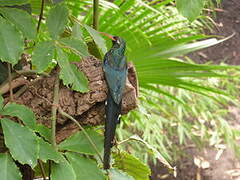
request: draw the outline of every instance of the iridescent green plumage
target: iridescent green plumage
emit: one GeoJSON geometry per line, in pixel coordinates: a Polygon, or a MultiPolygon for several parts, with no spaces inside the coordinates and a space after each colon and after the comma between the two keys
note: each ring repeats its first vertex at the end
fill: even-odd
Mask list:
{"type": "Polygon", "coordinates": [[[126,44],[124,40],[122,38],[115,36],[113,41],[113,45],[111,49],[105,54],[103,68],[108,87],[108,93],[106,109],[105,131],[104,150],[104,169],[109,169],[110,158],[111,148],[113,145],[113,140],[115,135],[116,125],[118,124],[119,120],[119,116],[121,112],[121,107],[122,97],[126,82],[127,74],[127,67],[126,58],[124,54],[125,52],[126,44]]]}

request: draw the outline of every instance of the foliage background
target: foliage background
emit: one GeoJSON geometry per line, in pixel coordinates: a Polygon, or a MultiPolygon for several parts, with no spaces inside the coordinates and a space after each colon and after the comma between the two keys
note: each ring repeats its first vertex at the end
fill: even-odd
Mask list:
{"type": "MultiPolygon", "coordinates": [[[[87,81],[83,73],[78,71],[74,65],[70,64],[71,60],[80,60],[90,54],[102,59],[110,45],[91,27],[92,21],[99,22],[97,30],[123,37],[127,42],[127,57],[136,65],[140,88],[139,108],[126,116],[118,131],[119,143],[113,154],[113,168],[108,172],[102,172],[101,167],[102,137],[101,133],[93,129],[79,132],[58,145],[55,143],[54,122],[56,111],[53,107],[53,125],[51,130],[46,128],[43,130],[52,133],[51,138],[41,131],[41,125],[36,124],[36,120],[31,110],[24,106],[12,103],[3,106],[3,98],[0,99],[1,115],[18,117],[25,126],[20,125],[6,118],[1,118],[1,125],[4,136],[4,141],[10,152],[0,154],[2,159],[0,175],[6,179],[20,179],[21,175],[13,160],[29,165],[33,168],[40,168],[42,163],[52,160],[52,167],[51,179],[77,179],[90,178],[88,174],[102,180],[107,176],[117,179],[121,178],[130,179],[147,179],[150,174],[149,168],[140,161],[159,160],[169,168],[173,169],[168,162],[174,162],[179,156],[182,145],[191,142],[198,146],[208,144],[212,146],[216,146],[222,143],[226,143],[237,151],[239,149],[235,142],[240,132],[232,129],[224,118],[227,114],[224,108],[226,104],[230,102],[238,105],[232,92],[237,92],[233,85],[227,85],[229,75],[238,76],[237,72],[232,70],[239,67],[226,65],[196,64],[184,55],[188,53],[220,43],[226,39],[219,40],[215,37],[210,37],[203,34],[202,27],[212,27],[211,19],[200,12],[212,2],[198,0],[188,2],[181,0],[176,1],[168,0],[163,1],[117,0],[112,3],[107,1],[99,1],[99,13],[89,10],[93,5],[91,1],[77,1],[67,0],[63,2],[54,1],[43,4],[40,0],[22,1],[0,1],[1,6],[31,3],[23,8],[31,6],[33,15],[40,15],[38,19],[22,10],[1,7],[0,12],[3,16],[0,20],[0,36],[1,42],[0,55],[1,61],[16,65],[22,52],[32,55],[31,63],[35,72],[39,74],[47,72],[59,64],[60,70],[59,77],[65,85],[74,90],[85,93],[88,89],[87,81]],[[87,174],[80,170],[89,165],[87,174]],[[225,79],[218,82],[218,78],[225,79]],[[39,138],[36,133],[42,134],[39,138]],[[11,169],[11,175],[7,170],[11,169]],[[24,41],[26,37],[28,41],[24,41]]],[[[232,83],[239,82],[235,78],[232,83]]],[[[94,1],[95,6],[98,2],[94,1]]]]}

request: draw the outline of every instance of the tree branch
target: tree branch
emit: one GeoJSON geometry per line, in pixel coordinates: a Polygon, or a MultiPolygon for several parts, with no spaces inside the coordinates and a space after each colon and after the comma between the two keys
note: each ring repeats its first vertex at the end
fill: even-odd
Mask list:
{"type": "Polygon", "coordinates": [[[59,107],[58,110],[59,113],[64,116],[68,118],[74,122],[80,129],[84,134],[88,140],[91,145],[94,149],[102,163],[103,163],[103,160],[100,153],[97,148],[95,144],[92,140],[91,138],[85,130],[80,124],[77,120],[70,115],[65,112],[59,107]]]}
{"type": "Polygon", "coordinates": [[[54,94],[52,108],[52,121],[51,126],[52,130],[51,128],[52,132],[52,144],[55,149],[57,148],[56,143],[56,126],[57,112],[59,101],[59,78],[58,74],[55,81],[54,90],[54,94]]]}
{"type": "Polygon", "coordinates": [[[98,30],[99,18],[99,0],[93,0],[93,28],[96,30],[98,30]]]}
{"type": "Polygon", "coordinates": [[[37,27],[37,32],[39,32],[42,19],[43,19],[43,15],[44,5],[45,0],[42,0],[41,5],[41,9],[39,17],[39,19],[37,27]]]}
{"type": "Polygon", "coordinates": [[[10,93],[10,100],[12,103],[14,99],[13,98],[12,82],[10,81],[12,81],[12,77],[11,72],[12,68],[10,63],[8,63],[8,81],[10,93]]]}

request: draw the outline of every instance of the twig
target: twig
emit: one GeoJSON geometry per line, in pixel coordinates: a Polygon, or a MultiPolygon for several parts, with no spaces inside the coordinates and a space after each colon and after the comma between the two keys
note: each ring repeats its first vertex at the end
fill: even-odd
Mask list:
{"type": "Polygon", "coordinates": [[[56,119],[58,106],[59,100],[59,79],[58,74],[55,80],[54,91],[53,101],[52,108],[52,122],[51,126],[52,130],[51,128],[52,132],[52,144],[55,149],[57,148],[56,143],[56,119]]]}
{"type": "Polygon", "coordinates": [[[50,160],[48,160],[48,174],[49,180],[51,179],[51,169],[52,161],[50,160]]]}
{"type": "MultiPolygon", "coordinates": [[[[28,76],[28,75],[30,76],[36,74],[38,74],[38,72],[34,70],[18,70],[18,71],[11,73],[11,89],[10,87],[9,78],[4,82],[0,85],[0,94],[4,94],[11,90],[12,88],[12,90],[18,87],[23,85],[28,84],[29,81],[27,80],[23,77],[16,78],[20,75],[28,76]]],[[[44,73],[39,73],[44,76],[49,77],[49,75],[50,74],[42,72],[44,73]]],[[[32,81],[33,82],[36,80],[32,81]]]]}
{"type": "Polygon", "coordinates": [[[44,169],[44,167],[41,160],[38,160],[38,163],[40,167],[41,173],[43,177],[43,180],[46,180],[46,173],[44,169]]]}
{"type": "Polygon", "coordinates": [[[10,102],[13,102],[14,99],[13,98],[12,84],[11,80],[12,81],[11,71],[12,67],[11,69],[11,65],[12,64],[8,63],[8,79],[10,94],[10,102]]]}
{"type": "Polygon", "coordinates": [[[203,10],[210,12],[215,12],[213,11],[220,12],[227,12],[223,9],[217,8],[212,9],[204,8],[203,10]]]}
{"type": "MultiPolygon", "coordinates": [[[[37,96],[41,96],[37,93],[37,90],[36,89],[33,85],[37,83],[38,81],[44,79],[41,77],[39,77],[34,80],[30,82],[26,80],[25,79],[26,83],[24,84],[27,84],[23,86],[14,94],[14,98],[17,98],[23,94],[30,86],[31,89],[31,87],[35,88],[34,91],[35,89],[35,93],[37,96]]],[[[51,103],[48,104],[52,104],[48,99],[46,100],[51,103]]],[[[0,91],[1,93],[1,89],[0,87],[0,91]]],[[[42,96],[41,98],[43,98],[42,96]]]]}
{"type": "Polygon", "coordinates": [[[39,32],[42,19],[43,19],[43,15],[44,5],[45,0],[42,0],[41,5],[41,9],[39,17],[39,19],[37,27],[37,32],[39,32]]]}
{"type": "MultiPolygon", "coordinates": [[[[10,92],[10,99],[11,97],[11,90],[12,90],[17,87],[27,84],[28,82],[25,78],[21,77],[18,78],[13,80],[9,83],[9,81],[7,84],[3,83],[0,87],[0,94],[4,94],[8,92],[9,90],[10,92]]],[[[12,77],[11,78],[12,80],[12,77]]]]}
{"type": "Polygon", "coordinates": [[[83,127],[82,127],[78,121],[70,115],[65,112],[59,107],[58,108],[58,112],[62,115],[68,118],[74,122],[80,129],[86,137],[90,143],[91,145],[94,149],[102,163],[103,163],[103,160],[100,153],[99,152],[95,144],[90,137],[83,127]]]}
{"type": "Polygon", "coordinates": [[[26,85],[25,85],[19,89],[14,95],[15,100],[16,99],[20,96],[27,90],[28,86],[26,85]]]}
{"type": "Polygon", "coordinates": [[[93,0],[93,28],[96,30],[98,30],[99,18],[99,0],[93,0]]]}
{"type": "Polygon", "coordinates": [[[36,74],[40,74],[44,76],[50,77],[50,75],[49,74],[44,72],[40,73],[34,70],[17,70],[16,73],[21,75],[28,76],[35,75],[36,74]]]}

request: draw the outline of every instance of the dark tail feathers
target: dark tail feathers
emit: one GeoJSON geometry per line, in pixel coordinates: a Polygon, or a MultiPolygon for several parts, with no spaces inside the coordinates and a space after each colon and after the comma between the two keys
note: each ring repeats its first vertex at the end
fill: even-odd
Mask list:
{"type": "Polygon", "coordinates": [[[115,137],[116,125],[118,124],[119,120],[120,119],[118,119],[121,112],[121,102],[120,104],[116,104],[113,99],[110,93],[109,92],[107,99],[107,103],[105,111],[106,111],[105,129],[104,138],[105,136],[104,143],[104,169],[109,169],[110,167],[110,160],[111,148],[113,145],[114,135],[115,137]]]}

